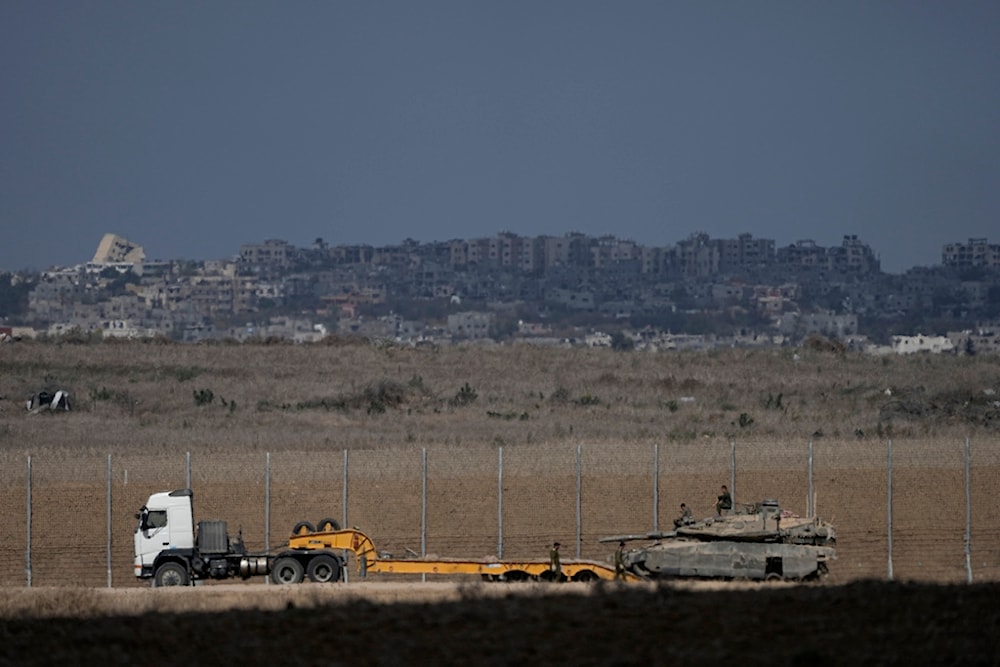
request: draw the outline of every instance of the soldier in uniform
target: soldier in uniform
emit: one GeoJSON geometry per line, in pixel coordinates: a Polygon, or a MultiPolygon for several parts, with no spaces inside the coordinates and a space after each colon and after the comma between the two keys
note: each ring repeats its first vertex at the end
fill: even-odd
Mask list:
{"type": "Polygon", "coordinates": [[[679,528],[683,525],[693,523],[693,514],[691,510],[685,503],[680,503],[680,514],[674,521],[675,528],[679,528]]]}
{"type": "Polygon", "coordinates": [[[626,577],[624,559],[624,552],[625,542],[621,540],[617,549],[614,555],[615,580],[625,581],[626,577]]]}
{"type": "Polygon", "coordinates": [[[554,542],[550,552],[550,571],[553,575],[553,580],[558,581],[562,581],[562,571],[559,552],[560,542],[554,542]]]}
{"type": "Polygon", "coordinates": [[[715,505],[717,516],[721,516],[724,511],[732,510],[733,504],[731,495],[726,485],[722,485],[720,495],[718,495],[716,504],[715,505]]]}

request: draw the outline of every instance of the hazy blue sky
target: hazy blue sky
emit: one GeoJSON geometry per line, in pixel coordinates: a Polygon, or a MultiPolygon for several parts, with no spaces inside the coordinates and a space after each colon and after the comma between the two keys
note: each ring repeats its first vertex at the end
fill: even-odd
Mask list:
{"type": "Polygon", "coordinates": [[[3,0],[0,11],[0,271],[89,261],[103,233],[115,232],[144,246],[150,258],[213,259],[236,255],[240,245],[276,237],[304,247],[320,236],[330,243],[395,244],[408,237],[423,241],[489,236],[505,230],[524,235],[611,234],[657,247],[672,244],[698,231],[729,239],[745,231],[784,246],[806,238],[829,246],[854,233],[878,251],[887,272],[940,262],[941,244],[981,236],[1000,244],[1000,2],[713,1],[666,2],[362,0],[347,2],[3,0]]]}

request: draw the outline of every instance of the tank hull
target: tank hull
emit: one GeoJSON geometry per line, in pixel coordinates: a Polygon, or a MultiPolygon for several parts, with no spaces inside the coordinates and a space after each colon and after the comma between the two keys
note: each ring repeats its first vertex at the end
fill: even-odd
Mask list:
{"type": "Polygon", "coordinates": [[[827,562],[835,557],[834,549],[827,547],[778,543],[737,542],[721,540],[707,542],[678,538],[627,553],[626,564],[633,572],[649,578],[711,578],[765,580],[802,580],[816,578],[827,572],[827,562]]]}

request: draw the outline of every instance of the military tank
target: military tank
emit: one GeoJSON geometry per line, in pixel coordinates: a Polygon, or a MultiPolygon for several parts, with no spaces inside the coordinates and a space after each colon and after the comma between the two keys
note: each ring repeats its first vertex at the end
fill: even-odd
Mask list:
{"type": "Polygon", "coordinates": [[[828,573],[828,563],[836,558],[835,546],[836,538],[833,526],[817,518],[806,518],[782,509],[776,500],[769,500],[742,506],[726,515],[697,520],[679,521],[674,531],[636,535],[623,535],[601,538],[600,542],[625,542],[646,541],[650,544],[624,550],[623,559],[627,569],[638,576],[651,579],[683,578],[771,580],[807,580],[820,578],[828,573]]]}

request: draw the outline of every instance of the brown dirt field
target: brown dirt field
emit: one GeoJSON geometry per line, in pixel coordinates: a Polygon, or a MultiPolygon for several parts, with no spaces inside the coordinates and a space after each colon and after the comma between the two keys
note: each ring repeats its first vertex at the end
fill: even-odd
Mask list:
{"type": "Polygon", "coordinates": [[[0,665],[129,664],[185,665],[215,663],[329,665],[497,665],[526,664],[622,665],[714,665],[724,661],[742,665],[1000,665],[1000,611],[997,585],[943,586],[858,581],[844,586],[772,584],[683,585],[605,584],[342,584],[331,586],[209,586],[190,589],[0,589],[0,665]]]}

